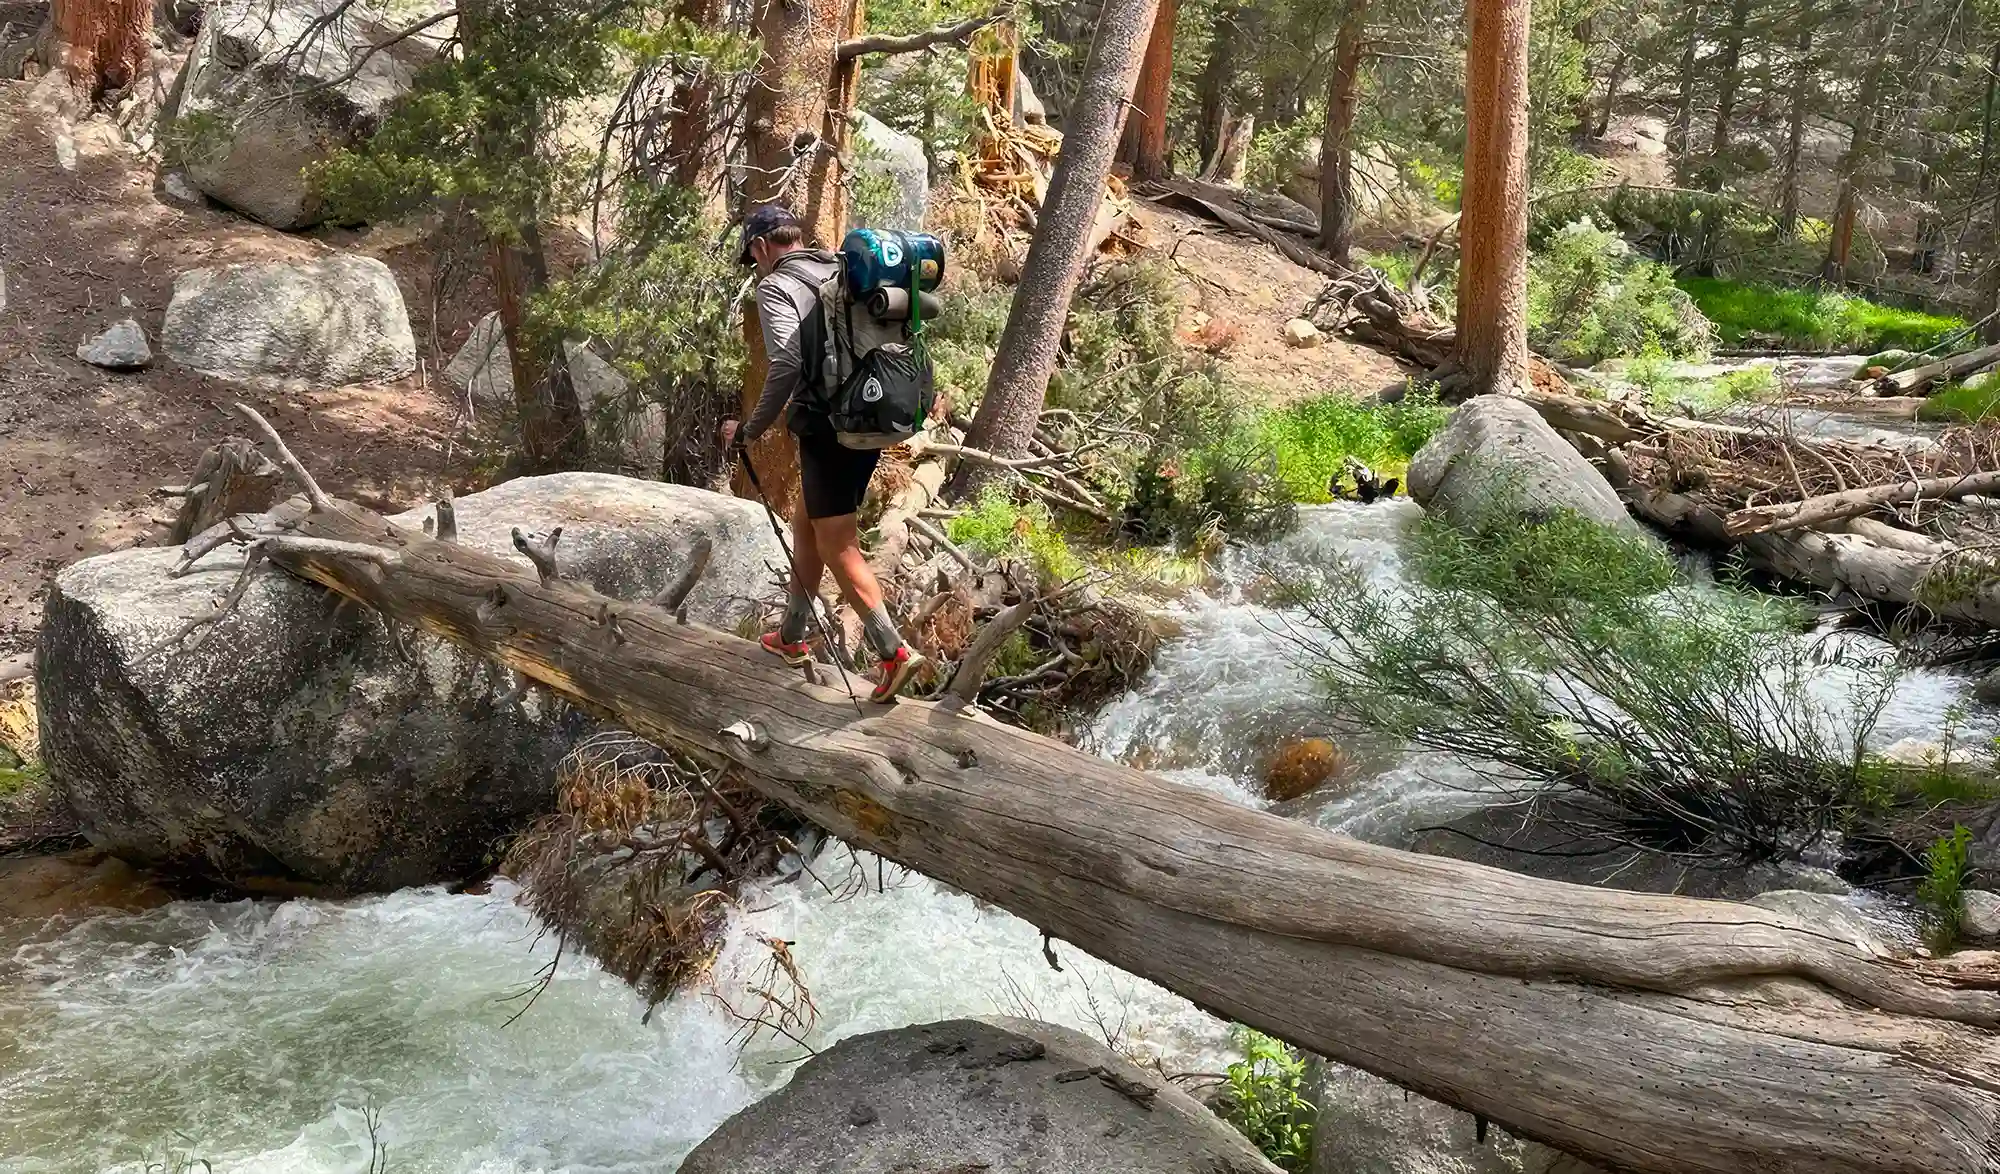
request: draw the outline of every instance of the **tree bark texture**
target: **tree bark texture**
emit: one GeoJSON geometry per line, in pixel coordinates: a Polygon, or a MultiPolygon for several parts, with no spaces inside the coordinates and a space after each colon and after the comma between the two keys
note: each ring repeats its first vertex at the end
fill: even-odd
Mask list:
{"type": "Polygon", "coordinates": [[[154,12],[152,0],[52,0],[42,59],[48,67],[64,69],[72,86],[90,95],[128,87],[149,69],[154,12]]]}
{"type": "Polygon", "coordinates": [[[538,229],[529,222],[520,226],[520,240],[508,241],[495,237],[488,240],[488,270],[498,305],[498,314],[509,350],[523,469],[534,474],[578,467],[587,449],[588,436],[564,348],[554,345],[536,345],[525,325],[526,306],[548,283],[547,269],[538,229]]]}
{"type": "Polygon", "coordinates": [[[1709,190],[1720,191],[1730,148],[1736,100],[1739,88],[1741,52],[1751,9],[1750,0],[1733,0],[1716,62],[1716,114],[1711,136],[1709,156],[1709,190]]]}
{"type": "MultiPolygon", "coordinates": [[[[706,188],[715,165],[720,161],[719,129],[713,124],[715,77],[704,62],[675,85],[672,113],[669,118],[668,171],[675,183],[688,188],[706,188]]],[[[675,15],[701,29],[718,27],[723,11],[721,0],[679,0],[675,15]]]]}
{"type": "Polygon", "coordinates": [[[814,243],[836,247],[844,230],[845,205],[840,150],[846,139],[846,109],[835,104],[837,94],[851,102],[856,63],[840,63],[837,46],[856,31],[862,18],[860,0],[833,0],[826,6],[787,0],[760,0],[752,24],[761,45],[761,56],[750,86],[746,110],[746,155],[743,194],[748,206],[784,202],[800,217],[814,243]]]}
{"type": "MultiPolygon", "coordinates": [[[[797,442],[782,418],[747,449],[748,465],[754,465],[758,482],[753,485],[748,468],[741,462],[733,472],[731,486],[735,497],[762,500],[782,518],[790,520],[801,493],[797,442]]],[[[755,299],[751,296],[743,305],[743,335],[747,356],[738,420],[750,420],[763,389],[769,365],[755,299]]]]}
{"type": "Polygon", "coordinates": [[[1528,356],[1526,294],[1528,176],[1527,172],[1528,118],[1527,71],[1530,18],[1528,0],[1470,0],[1465,112],[1467,129],[1460,232],[1461,250],[1453,395],[1467,396],[1525,387],[1528,356]]]}
{"type": "Polygon", "coordinates": [[[1355,224],[1352,161],[1352,133],[1356,112],[1369,0],[1347,0],[1337,35],[1329,80],[1320,158],[1320,221],[1322,249],[1337,263],[1350,266],[1355,224]]]}
{"type": "Polygon", "coordinates": [[[1629,52],[1621,47],[1618,51],[1608,74],[1604,99],[1597,113],[1595,124],[1589,133],[1592,139],[1601,140],[1608,135],[1610,123],[1614,115],[1617,97],[1623,85],[1630,60],[1629,52]]]}
{"type": "Polygon", "coordinates": [[[1828,252],[1822,268],[1822,278],[1830,283],[1845,284],[1859,204],[1859,186],[1862,173],[1874,155],[1876,128],[1887,70],[1894,54],[1890,52],[1903,0],[1892,0],[1872,28],[1867,40],[1873,54],[1855,104],[1855,119],[1848,149],[1840,164],[1840,181],[1831,223],[1828,252]]]}
{"type": "Polygon", "coordinates": [[[707,760],[847,840],[986,900],[1210,1010],[1607,1166],[1638,1171],[1989,1174],[2000,1169],[2000,995],[1994,954],[1961,954],[1944,961],[1887,958],[1782,913],[1742,905],[1577,886],[1366,844],[1105,761],[1030,732],[921,702],[856,711],[844,692],[812,684],[747,641],[533,574],[526,565],[439,542],[339,500],[289,521],[290,533],[332,542],[270,553],[277,565],[401,621],[466,646],[650,738],[707,760]]]}
{"type": "Polygon", "coordinates": [[[1199,107],[1197,141],[1199,154],[1204,167],[1203,178],[1213,180],[1217,177],[1221,153],[1225,143],[1225,130],[1232,117],[1231,88],[1237,67],[1237,44],[1239,32],[1239,8],[1232,0],[1225,0],[1216,8],[1209,49],[1209,55],[1197,84],[1199,107]]]}
{"type": "MultiPolygon", "coordinates": [[[[1024,455],[1039,419],[1073,293],[1089,253],[1091,234],[1104,193],[1123,110],[1131,94],[1155,8],[1154,0],[1110,0],[1105,4],[1079,88],[1064,128],[1064,137],[989,378],[988,386],[971,426],[966,444],[1003,458],[1024,455]]],[[[987,467],[961,461],[951,485],[952,496],[962,497],[976,491],[993,472],[987,467]]]]}
{"type": "Polygon", "coordinates": [[[1160,180],[1172,174],[1167,145],[1167,116],[1171,98],[1178,0],[1158,0],[1156,9],[1119,148],[1118,160],[1129,165],[1133,179],[1142,182],[1160,180]]]}
{"type": "Polygon", "coordinates": [[[1686,162],[1690,153],[1696,88],[1699,79],[1697,68],[1703,21],[1703,5],[1693,2],[1686,9],[1685,31],[1681,36],[1682,49],[1677,74],[1676,104],[1674,119],[1668,130],[1667,143],[1674,161],[1677,181],[1687,183],[1686,162]]]}
{"type": "Polygon", "coordinates": [[[1812,51],[1815,17],[1810,0],[1806,0],[1801,12],[1797,44],[1797,54],[1788,101],[1787,130],[1777,214],[1777,236],[1787,240],[1796,234],[1799,220],[1799,169],[1803,146],[1806,114],[1814,96],[1817,64],[1812,51]]]}

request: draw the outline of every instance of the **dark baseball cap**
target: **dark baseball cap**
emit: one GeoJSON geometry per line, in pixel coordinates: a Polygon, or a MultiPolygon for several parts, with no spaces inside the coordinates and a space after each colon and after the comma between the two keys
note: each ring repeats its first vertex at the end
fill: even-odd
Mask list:
{"type": "Polygon", "coordinates": [[[742,245],[738,263],[746,265],[753,263],[749,248],[752,242],[781,228],[800,226],[800,222],[791,210],[782,205],[769,204],[753,209],[745,219],[742,230],[742,245]]]}

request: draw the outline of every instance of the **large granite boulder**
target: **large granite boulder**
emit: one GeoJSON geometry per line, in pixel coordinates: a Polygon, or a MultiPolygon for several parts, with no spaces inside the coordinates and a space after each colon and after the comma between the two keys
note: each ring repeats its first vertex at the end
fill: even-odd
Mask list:
{"type": "Polygon", "coordinates": [[[855,110],[851,116],[854,173],[864,187],[871,182],[883,185],[879,194],[887,199],[880,208],[853,207],[850,214],[857,226],[865,220],[870,227],[917,231],[922,229],[929,199],[929,163],[922,141],[884,124],[866,112],[855,110]]]}
{"type": "Polygon", "coordinates": [[[162,331],[163,348],[177,362],[204,373],[244,381],[276,381],[322,388],[396,380],[416,369],[416,350],[407,310],[392,271],[376,258],[334,253],[314,261],[251,263],[188,270],[176,276],[162,331]]]}
{"type": "Polygon", "coordinates": [[[784,1088],[727,1120],[683,1161],[680,1174],[900,1174],[911,1171],[976,1171],[993,1174],[1274,1174],[1276,1170],[1244,1137],[1184,1092],[1074,1030],[1022,1019],[948,1021],[851,1037],[807,1061],[784,1088]]]}
{"type": "Polygon", "coordinates": [[[263,223],[282,229],[307,228],[323,219],[322,206],[304,170],[372,134],[391,103],[410,89],[417,70],[434,58],[451,25],[442,24],[379,50],[370,49],[416,19],[393,20],[368,5],[331,0],[227,0],[209,7],[188,60],[175,123],[185,174],[201,192],[263,223]]]}
{"type": "Polygon", "coordinates": [[[1502,394],[1475,397],[1455,410],[1446,426],[1430,439],[1410,462],[1407,479],[1410,495],[1426,509],[1458,522],[1477,523],[1497,508],[1513,508],[1535,517],[1567,510],[1607,525],[1638,528],[1607,479],[1522,399],[1502,394]]]}
{"type": "MultiPolygon", "coordinates": [[[[128,860],[238,883],[270,877],[356,892],[451,880],[478,870],[496,839],[553,804],[553,768],[593,723],[514,674],[418,631],[389,632],[375,614],[282,573],[264,573],[196,651],[152,651],[232,584],[242,561],[219,552],[182,579],[167,578],[178,548],[143,548],[86,559],[60,572],[48,597],[37,660],[43,760],[91,842],[128,860]]],[[[692,618],[723,627],[737,623],[782,557],[759,505],[695,489],[597,474],[563,474],[513,481],[456,501],[459,542],[514,559],[509,528],[564,528],[558,554],[565,575],[625,600],[649,597],[675,578],[697,538],[713,543],[710,567],[688,602],[692,618]]],[[[416,528],[430,512],[427,506],[395,520],[416,528]]]]}
{"type": "MultiPolygon", "coordinates": [[[[661,467],[668,427],[667,413],[659,402],[644,397],[616,367],[578,340],[565,340],[564,348],[574,389],[599,449],[626,471],[657,475],[661,467]]],[[[468,396],[475,413],[483,412],[500,419],[511,418],[516,411],[511,353],[497,311],[482,318],[443,371],[447,382],[468,396]]]]}

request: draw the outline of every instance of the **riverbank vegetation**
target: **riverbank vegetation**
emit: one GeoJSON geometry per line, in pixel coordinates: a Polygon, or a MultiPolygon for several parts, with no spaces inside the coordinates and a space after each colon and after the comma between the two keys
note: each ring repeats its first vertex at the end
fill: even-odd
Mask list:
{"type": "Polygon", "coordinates": [[[1719,342],[1728,347],[1812,352],[1870,354],[1886,350],[1928,351],[1955,338],[1968,339],[1967,323],[1959,317],[1884,305],[1826,288],[1783,288],[1754,282],[1710,277],[1684,276],[1677,281],[1705,317],[1714,323],[1719,342]]]}
{"type": "Polygon", "coordinates": [[[1425,518],[1406,552],[1413,584],[1387,593],[1351,566],[1296,585],[1294,598],[1312,624],[1301,636],[1302,664],[1321,680],[1332,716],[1340,722],[1485,766],[1496,787],[1552,811],[1557,795],[1575,799],[1560,817],[1594,834],[1685,858],[1747,862],[1801,858],[1836,838],[1863,801],[1869,780],[1865,743],[1900,673],[1892,655],[1803,640],[1801,612],[1790,602],[1721,585],[1690,585],[1658,543],[1565,513],[1531,522],[1502,500],[1470,527],[1425,518]],[[1817,685],[1831,677],[1842,684],[1832,700],[1817,685]]]}

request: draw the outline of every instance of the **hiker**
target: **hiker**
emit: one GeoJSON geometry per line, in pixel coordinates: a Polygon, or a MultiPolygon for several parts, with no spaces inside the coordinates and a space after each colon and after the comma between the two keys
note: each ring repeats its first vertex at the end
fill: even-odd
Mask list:
{"type": "Polygon", "coordinates": [[[861,552],[857,516],[881,452],[842,445],[824,405],[820,356],[808,353],[807,336],[823,337],[824,325],[813,320],[820,305],[820,288],[835,271],[839,260],[831,251],[804,248],[804,227],[787,208],[771,204],[752,211],[744,223],[740,264],[756,266],[755,294],[769,363],[761,396],[748,421],[726,420],[721,427],[724,448],[743,449],[763,435],[785,412],[798,444],[801,495],[791,523],[793,548],[786,609],[779,629],[760,638],[764,648],[797,666],[815,659],[808,639],[823,569],[831,569],[845,600],[861,618],[865,639],[880,660],[880,677],[869,697],[875,703],[890,702],[926,660],[905,642],[886,609],[881,587],[861,552]]]}

